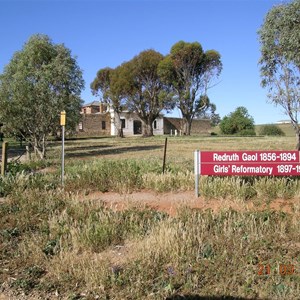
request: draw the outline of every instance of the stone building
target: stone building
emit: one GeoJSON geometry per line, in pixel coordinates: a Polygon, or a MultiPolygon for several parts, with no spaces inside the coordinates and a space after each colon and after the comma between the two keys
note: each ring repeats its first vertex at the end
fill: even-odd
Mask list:
{"type": "MultiPolygon", "coordinates": [[[[84,105],[81,110],[82,119],[78,126],[77,131],[78,135],[91,136],[115,136],[117,132],[115,124],[115,116],[114,111],[104,104],[99,101],[94,101],[84,105]]],[[[179,136],[182,131],[182,119],[178,118],[169,118],[161,115],[155,119],[152,126],[154,135],[173,134],[177,133],[179,136]]],[[[142,135],[142,122],[136,113],[125,111],[120,114],[124,137],[125,136],[142,135]]],[[[209,134],[211,129],[210,120],[193,120],[191,131],[192,134],[209,134]]]]}

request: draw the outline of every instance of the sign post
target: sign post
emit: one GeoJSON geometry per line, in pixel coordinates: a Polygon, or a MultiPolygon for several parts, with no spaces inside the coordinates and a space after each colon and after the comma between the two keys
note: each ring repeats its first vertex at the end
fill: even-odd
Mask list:
{"type": "Polygon", "coordinates": [[[300,158],[299,151],[271,151],[267,150],[265,151],[200,151],[195,151],[195,186],[196,196],[199,196],[199,176],[202,175],[225,176],[300,176],[300,158]]]}
{"type": "Polygon", "coordinates": [[[65,133],[66,117],[66,113],[65,111],[61,111],[60,118],[60,124],[62,127],[62,158],[61,175],[61,181],[62,187],[64,184],[64,147],[65,133]]]}
{"type": "Polygon", "coordinates": [[[194,164],[195,182],[195,193],[196,197],[199,197],[199,188],[200,170],[200,151],[198,150],[197,149],[194,153],[194,164]]]}

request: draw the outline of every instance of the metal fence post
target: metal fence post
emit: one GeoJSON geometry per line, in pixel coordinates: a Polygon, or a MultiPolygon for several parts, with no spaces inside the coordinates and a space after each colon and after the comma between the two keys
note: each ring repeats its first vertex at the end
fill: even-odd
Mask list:
{"type": "Polygon", "coordinates": [[[64,174],[65,154],[65,144],[64,146],[65,140],[65,134],[66,116],[66,112],[64,111],[62,111],[60,117],[60,124],[62,128],[62,155],[61,160],[62,158],[61,167],[61,183],[63,187],[64,185],[64,174]]]}
{"type": "Polygon", "coordinates": [[[162,169],[164,175],[165,172],[165,170],[166,158],[167,144],[167,138],[165,138],[164,154],[163,161],[163,171],[162,169]]]}

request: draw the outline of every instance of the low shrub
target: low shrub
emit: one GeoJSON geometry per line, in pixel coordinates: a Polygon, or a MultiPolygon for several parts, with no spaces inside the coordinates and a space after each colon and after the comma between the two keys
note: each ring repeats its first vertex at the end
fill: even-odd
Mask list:
{"type": "Polygon", "coordinates": [[[59,177],[45,174],[31,173],[27,174],[26,170],[21,172],[17,172],[16,174],[10,173],[4,176],[0,177],[0,197],[4,197],[14,193],[21,193],[27,189],[49,190],[56,189],[59,185],[59,177]]]}
{"type": "Polygon", "coordinates": [[[273,124],[266,124],[268,125],[264,125],[260,128],[259,133],[260,135],[269,136],[284,136],[285,134],[282,129],[277,126],[273,124]]]}
{"type": "Polygon", "coordinates": [[[108,160],[95,160],[88,163],[69,166],[65,169],[67,174],[65,186],[67,190],[76,190],[80,189],[95,190],[99,190],[103,192],[111,191],[122,192],[130,192],[141,187],[141,177],[143,172],[145,172],[143,164],[133,160],[122,160],[118,161],[108,160]]]}
{"type": "Polygon", "coordinates": [[[11,175],[15,175],[22,172],[29,173],[31,170],[31,168],[27,165],[21,163],[17,161],[12,161],[7,164],[7,173],[11,175]]]}

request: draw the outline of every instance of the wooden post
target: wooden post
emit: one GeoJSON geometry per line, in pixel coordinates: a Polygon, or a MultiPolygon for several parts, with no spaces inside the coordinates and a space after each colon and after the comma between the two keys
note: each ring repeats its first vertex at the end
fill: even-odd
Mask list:
{"type": "Polygon", "coordinates": [[[164,154],[163,163],[163,175],[165,171],[166,156],[167,144],[167,138],[165,138],[164,154]]]}
{"type": "Polygon", "coordinates": [[[26,149],[26,160],[29,161],[31,160],[31,157],[30,148],[27,144],[26,149]]]}
{"type": "Polygon", "coordinates": [[[2,143],[2,155],[1,172],[1,176],[4,176],[6,172],[7,166],[8,150],[8,141],[7,143],[6,141],[2,143]]]}

